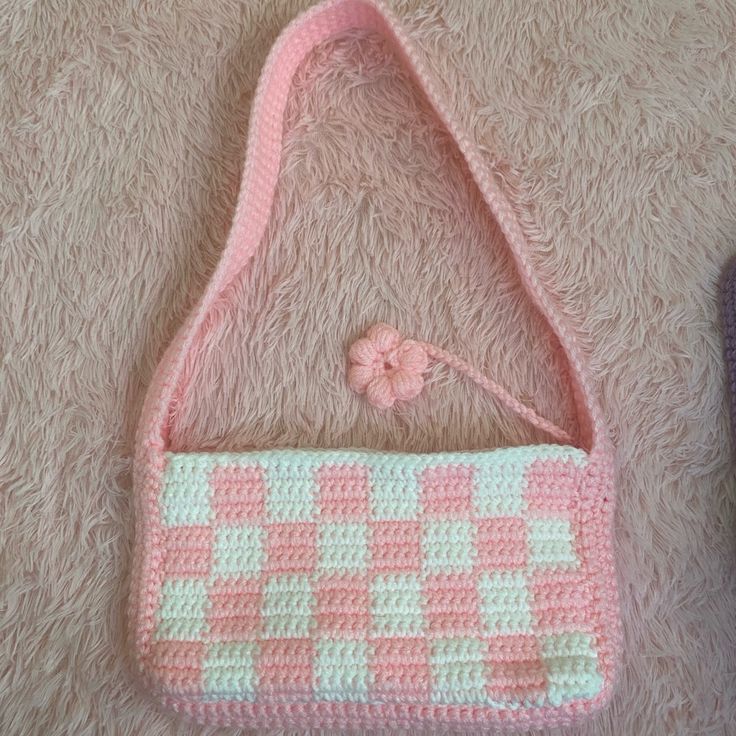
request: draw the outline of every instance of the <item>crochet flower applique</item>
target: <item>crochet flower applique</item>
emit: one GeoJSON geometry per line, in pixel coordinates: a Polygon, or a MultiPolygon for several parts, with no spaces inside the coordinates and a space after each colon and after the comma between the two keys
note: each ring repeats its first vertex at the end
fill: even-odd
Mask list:
{"type": "Polygon", "coordinates": [[[406,401],[418,396],[424,385],[424,375],[429,363],[429,358],[425,349],[420,343],[410,339],[404,339],[397,330],[388,325],[380,323],[371,327],[364,337],[357,340],[350,348],[349,357],[348,384],[355,392],[366,395],[367,400],[378,408],[387,409],[393,406],[396,401],[406,401]]]}
{"type": "Polygon", "coordinates": [[[350,387],[359,394],[364,394],[371,404],[381,409],[391,408],[398,401],[409,401],[421,392],[424,385],[424,375],[431,361],[447,366],[465,376],[512,411],[565,444],[573,444],[574,440],[567,431],[540,415],[511,395],[500,385],[486,376],[455,354],[429,343],[403,338],[396,329],[383,323],[378,323],[369,329],[364,337],[357,340],[350,348],[349,355],[347,380],[350,387]]]}

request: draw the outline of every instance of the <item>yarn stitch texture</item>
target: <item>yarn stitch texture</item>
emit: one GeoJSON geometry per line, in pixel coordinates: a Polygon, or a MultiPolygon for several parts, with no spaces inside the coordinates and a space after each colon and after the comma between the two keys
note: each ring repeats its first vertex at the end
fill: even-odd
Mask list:
{"type": "Polygon", "coordinates": [[[736,257],[726,269],[723,285],[722,314],[724,333],[724,346],[727,372],[728,394],[730,405],[730,412],[732,435],[736,444],[736,257]]]}
{"type": "MultiPolygon", "coordinates": [[[[296,19],[277,41],[265,65],[254,101],[243,182],[234,220],[223,255],[201,299],[165,353],[146,396],[138,433],[134,474],[136,531],[130,604],[131,638],[139,671],[164,705],[204,723],[261,728],[523,728],[570,724],[601,708],[611,696],[621,644],[615,571],[612,552],[613,456],[601,410],[574,335],[541,287],[528,259],[528,244],[512,208],[484,166],[476,148],[445,107],[435,85],[395,18],[376,0],[327,0],[296,19]],[[265,233],[279,170],[285,104],[294,72],[315,45],[355,28],[381,33],[391,42],[467,160],[469,171],[505,236],[525,290],[549,324],[568,360],[580,427],[574,440],[457,358],[426,343],[414,343],[389,359],[408,374],[371,389],[372,376],[353,370],[349,384],[386,405],[418,393],[425,355],[455,367],[561,444],[420,455],[359,450],[284,450],[238,453],[173,453],[169,440],[176,407],[192,377],[188,359],[206,339],[214,305],[254,253],[265,233]]],[[[350,362],[366,367],[367,354],[356,348],[350,362]]]]}
{"type": "Polygon", "coordinates": [[[272,451],[236,454],[169,454],[160,503],[164,532],[162,548],[164,575],[152,653],[156,675],[169,692],[183,695],[283,702],[457,703],[509,708],[555,705],[598,694],[604,682],[598,661],[592,591],[581,569],[577,541],[580,531],[578,490],[588,457],[582,451],[561,446],[537,446],[483,452],[413,455],[358,451],[272,451]]]}

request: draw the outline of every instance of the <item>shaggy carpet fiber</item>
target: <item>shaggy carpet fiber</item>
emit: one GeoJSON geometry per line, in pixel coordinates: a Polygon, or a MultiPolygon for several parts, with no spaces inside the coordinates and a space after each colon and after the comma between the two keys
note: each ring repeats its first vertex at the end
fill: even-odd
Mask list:
{"type": "MultiPolygon", "coordinates": [[[[132,676],[125,635],[125,606],[132,545],[131,458],[135,424],[156,361],[206,282],[224,243],[238,188],[250,104],[261,65],[278,32],[308,0],[223,0],[131,3],[120,0],[7,0],[0,4],[0,476],[0,732],[5,736],[215,734],[160,710],[132,676]]],[[[529,231],[542,278],[581,332],[617,448],[619,472],[616,544],[626,642],[620,683],[610,708],[570,734],[736,734],[736,498],[718,307],[719,272],[736,248],[736,9],[734,0],[530,3],[525,0],[393,0],[423,58],[518,208],[529,231]]],[[[447,136],[381,38],[356,33],[315,50],[297,76],[287,114],[286,150],[273,217],[264,244],[235,287],[235,302],[197,366],[198,387],[180,408],[177,449],[362,446],[420,451],[492,447],[536,437],[458,375],[436,367],[420,399],[386,414],[378,412],[346,389],[345,348],[368,325],[383,319],[408,335],[446,346],[503,383],[558,423],[570,424],[570,405],[557,358],[541,319],[516,294],[509,256],[447,136]]]]}

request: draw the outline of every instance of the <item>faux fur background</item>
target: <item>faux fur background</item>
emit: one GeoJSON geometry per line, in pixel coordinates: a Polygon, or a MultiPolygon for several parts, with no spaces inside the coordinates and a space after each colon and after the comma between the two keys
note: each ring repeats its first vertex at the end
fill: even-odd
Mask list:
{"type": "MultiPolygon", "coordinates": [[[[222,0],[132,3],[121,0],[0,1],[0,483],[0,732],[4,735],[213,734],[158,710],[130,675],[124,615],[132,533],[131,459],[134,428],[152,368],[210,274],[224,242],[237,191],[250,102],[269,45],[307,0],[222,0]]],[[[736,9],[734,0],[530,3],[525,0],[396,0],[391,3],[526,219],[545,280],[583,333],[618,450],[620,487],[616,529],[626,646],[620,686],[610,710],[572,734],[736,734],[736,482],[727,428],[717,294],[719,270],[736,247],[736,9]]],[[[344,375],[346,345],[368,325],[381,319],[454,350],[560,422],[570,422],[569,405],[544,325],[515,295],[508,256],[445,134],[379,39],[358,34],[318,50],[300,72],[288,112],[287,149],[269,238],[235,289],[236,306],[199,362],[199,389],[181,409],[178,448],[359,445],[414,450],[477,448],[529,440],[533,436],[468,383],[439,368],[416,402],[383,416],[347,391],[344,375]]]]}

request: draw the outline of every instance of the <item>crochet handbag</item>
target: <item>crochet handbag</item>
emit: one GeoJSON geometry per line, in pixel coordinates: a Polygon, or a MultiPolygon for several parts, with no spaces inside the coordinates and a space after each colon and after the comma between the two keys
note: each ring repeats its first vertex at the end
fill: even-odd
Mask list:
{"type": "Polygon", "coordinates": [[[254,100],[241,193],[226,247],[205,292],[162,358],[146,397],[137,440],[135,465],[136,535],[130,617],[137,664],[147,684],[164,705],[204,723],[275,728],[523,728],[571,723],[601,707],[610,696],[620,645],[617,594],[612,554],[613,458],[603,419],[574,335],[540,285],[527,258],[528,244],[513,210],[486,170],[476,149],[452,117],[394,17],[375,0],[328,0],[300,16],[279,37],[265,65],[254,100]],[[284,111],[292,76],[311,48],[352,28],[382,33],[393,45],[464,155],[470,172],[507,241],[526,292],[551,327],[569,364],[580,429],[576,440],[458,358],[430,344],[402,338],[392,327],[378,324],[352,346],[348,358],[348,386],[381,408],[417,395],[429,361],[440,361],[459,371],[549,436],[551,443],[480,451],[412,454],[354,449],[287,449],[233,453],[173,452],[168,443],[177,408],[191,378],[190,357],[207,337],[208,313],[249,260],[264,235],[279,172],[284,111]]]}

